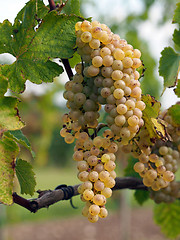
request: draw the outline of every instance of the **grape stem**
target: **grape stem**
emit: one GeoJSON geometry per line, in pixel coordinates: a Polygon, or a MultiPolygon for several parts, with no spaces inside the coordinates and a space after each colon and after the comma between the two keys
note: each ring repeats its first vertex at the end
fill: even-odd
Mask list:
{"type": "MultiPolygon", "coordinates": [[[[37,192],[39,195],[39,197],[35,199],[30,199],[28,200],[20,196],[16,193],[14,191],[13,196],[13,202],[25,208],[31,212],[36,213],[39,209],[43,208],[47,208],[51,205],[55,204],[55,203],[63,200],[68,200],[67,198],[65,199],[64,192],[63,190],[59,189],[55,190],[47,190],[43,191],[39,190],[37,192]]],[[[129,189],[136,189],[143,190],[147,191],[148,189],[145,185],[144,187],[142,180],[134,177],[126,177],[122,178],[118,177],[115,179],[116,183],[112,190],[129,189]]],[[[73,190],[74,190],[73,195],[73,197],[77,195],[79,195],[78,190],[79,184],[76,185],[72,186],[73,190]]]]}

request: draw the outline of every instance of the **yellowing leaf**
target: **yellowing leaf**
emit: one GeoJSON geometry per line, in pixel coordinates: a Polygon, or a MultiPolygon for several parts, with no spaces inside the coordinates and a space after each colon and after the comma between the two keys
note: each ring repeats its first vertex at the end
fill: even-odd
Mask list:
{"type": "Polygon", "coordinates": [[[157,137],[158,134],[159,138],[161,138],[163,140],[168,140],[167,134],[166,131],[166,125],[164,121],[160,119],[152,118],[151,119],[152,124],[152,128],[154,132],[154,133],[157,137]]]}
{"type": "Polygon", "coordinates": [[[4,204],[10,205],[14,202],[13,201],[12,195],[13,191],[14,169],[15,167],[15,160],[19,152],[19,148],[15,141],[6,137],[7,136],[3,136],[2,140],[0,140],[0,202],[4,204]]]}
{"type": "Polygon", "coordinates": [[[19,100],[13,97],[0,97],[0,132],[3,132],[9,130],[17,130],[22,128],[25,126],[23,122],[21,121],[18,110],[17,105],[18,101],[19,100]]]}
{"type": "Polygon", "coordinates": [[[165,127],[165,122],[159,119],[158,118],[158,117],[161,105],[155,98],[147,94],[142,96],[142,101],[144,101],[146,105],[146,107],[144,111],[143,112],[143,118],[145,123],[145,127],[146,127],[149,133],[151,141],[153,141],[158,138],[158,139],[167,140],[168,138],[165,127]]]}

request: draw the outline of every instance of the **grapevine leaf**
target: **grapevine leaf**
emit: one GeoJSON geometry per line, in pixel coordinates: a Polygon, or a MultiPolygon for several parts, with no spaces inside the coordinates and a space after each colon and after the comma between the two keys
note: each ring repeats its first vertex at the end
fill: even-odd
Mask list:
{"type": "Polygon", "coordinates": [[[0,132],[3,132],[9,130],[17,130],[22,128],[25,126],[23,122],[21,121],[18,110],[17,105],[18,101],[16,98],[12,97],[0,97],[0,107],[1,105],[0,112],[0,132]]]}
{"type": "Polygon", "coordinates": [[[134,168],[134,165],[138,160],[131,156],[130,156],[128,160],[128,164],[126,168],[124,170],[124,176],[127,176],[125,177],[129,176],[133,177],[140,178],[139,174],[136,172],[135,173],[133,166],[134,168]]]}
{"type": "Polygon", "coordinates": [[[142,100],[146,105],[146,107],[143,112],[143,118],[145,123],[145,127],[146,127],[148,131],[150,136],[150,140],[153,141],[154,138],[160,138],[166,140],[167,140],[167,136],[165,126],[166,128],[165,122],[162,120],[156,118],[158,117],[161,105],[155,98],[147,94],[142,96],[142,100]]]}
{"type": "Polygon", "coordinates": [[[179,47],[180,47],[180,30],[175,29],[173,35],[173,40],[175,44],[179,47]]]}
{"type": "Polygon", "coordinates": [[[180,104],[176,104],[174,105],[168,109],[168,112],[171,116],[174,123],[180,126],[180,104]]]}
{"type": "Polygon", "coordinates": [[[44,4],[42,0],[32,0],[27,3],[23,9],[18,13],[13,25],[7,20],[6,20],[2,23],[0,23],[0,30],[1,34],[0,43],[0,53],[10,53],[15,56],[18,57],[24,52],[27,50],[29,44],[30,44],[35,33],[35,27],[38,23],[38,21],[34,18],[40,18],[40,19],[44,17],[44,15],[48,13],[48,10],[44,4]]]}
{"type": "Polygon", "coordinates": [[[7,52],[11,53],[16,57],[16,61],[11,65],[7,65],[1,66],[1,74],[7,78],[9,82],[9,88],[13,91],[18,92],[23,92],[25,87],[24,84],[27,79],[35,83],[40,84],[42,81],[51,83],[53,78],[62,73],[62,67],[53,62],[49,61],[53,58],[69,58],[73,56],[76,38],[75,34],[74,25],[78,21],[83,19],[74,15],[68,16],[64,14],[59,14],[55,11],[48,13],[48,9],[44,5],[42,0],[31,0],[26,5],[18,14],[13,26],[8,20],[0,24],[0,31],[4,33],[0,43],[0,53],[7,52]],[[41,23],[39,25],[39,18],[41,19],[41,23]]]}
{"type": "Polygon", "coordinates": [[[26,161],[21,159],[17,159],[16,165],[15,168],[16,173],[18,180],[20,184],[21,190],[21,194],[30,194],[32,196],[35,190],[36,182],[35,177],[35,173],[33,172],[31,164],[26,161]]]}
{"type": "Polygon", "coordinates": [[[14,202],[13,201],[12,195],[13,191],[14,169],[15,164],[15,160],[19,152],[19,148],[15,141],[5,136],[3,136],[3,137],[0,141],[0,202],[2,202],[4,204],[10,205],[14,202]]]}
{"type": "Polygon", "coordinates": [[[78,0],[71,0],[71,13],[73,13],[79,16],[81,15],[80,12],[80,1],[78,0]]]}
{"type": "Polygon", "coordinates": [[[11,138],[16,141],[16,142],[20,144],[26,148],[30,151],[34,159],[35,155],[35,154],[31,147],[31,145],[29,141],[26,136],[25,136],[21,130],[16,130],[14,131],[8,131],[4,134],[7,136],[10,138],[11,138]]]}
{"type": "Polygon", "coordinates": [[[134,194],[134,196],[137,202],[141,205],[143,205],[143,203],[149,199],[149,191],[140,190],[136,190],[134,194]]]}
{"type": "Polygon", "coordinates": [[[10,65],[6,65],[2,66],[2,72],[9,80],[9,87],[12,91],[17,92],[23,92],[25,88],[25,83],[28,78],[31,82],[38,84],[42,84],[42,81],[47,82],[52,82],[54,77],[55,77],[63,72],[63,68],[54,62],[52,62],[49,60],[46,62],[40,60],[36,60],[32,61],[31,59],[26,59],[22,57],[21,60],[17,60],[17,61],[10,65]]]}
{"type": "Polygon", "coordinates": [[[180,96],[180,80],[178,80],[178,82],[177,86],[174,91],[175,91],[176,94],[179,98],[180,96]]]}
{"type": "Polygon", "coordinates": [[[78,51],[76,51],[73,56],[73,57],[69,59],[69,61],[71,68],[74,68],[77,63],[81,62],[81,58],[79,54],[76,52],[78,51]]]}
{"type": "Polygon", "coordinates": [[[177,6],[174,13],[173,19],[173,23],[177,23],[180,24],[180,3],[177,3],[176,6],[177,6]]]}
{"type": "Polygon", "coordinates": [[[156,223],[156,224],[160,225],[162,231],[166,236],[170,238],[174,238],[178,236],[180,233],[180,201],[178,200],[173,203],[169,204],[163,203],[156,205],[154,209],[154,219],[156,223]]]}
{"type": "Polygon", "coordinates": [[[4,96],[4,95],[7,91],[8,86],[8,82],[6,78],[7,77],[5,77],[2,75],[0,75],[0,97],[4,96]]]}
{"type": "Polygon", "coordinates": [[[162,57],[161,55],[159,67],[159,73],[164,79],[164,91],[166,87],[171,87],[175,86],[177,80],[179,64],[180,59],[180,55],[179,55],[176,53],[174,51],[171,47],[166,47],[161,53],[162,57]]]}
{"type": "Polygon", "coordinates": [[[83,19],[74,15],[68,15],[62,14],[58,15],[57,11],[53,11],[46,15],[41,25],[38,29],[28,50],[28,57],[35,55],[36,57],[45,58],[51,57],[54,58],[58,57],[61,58],[71,58],[74,53],[74,49],[76,41],[75,29],[74,27],[76,22],[81,20],[83,19]]]}

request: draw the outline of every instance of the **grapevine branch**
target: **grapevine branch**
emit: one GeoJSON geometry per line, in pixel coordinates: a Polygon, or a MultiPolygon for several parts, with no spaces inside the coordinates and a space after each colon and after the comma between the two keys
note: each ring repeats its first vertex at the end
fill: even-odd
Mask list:
{"type": "MultiPolygon", "coordinates": [[[[13,196],[13,202],[25,208],[31,212],[36,212],[40,209],[42,208],[46,208],[60,201],[65,200],[71,199],[73,197],[77,195],[79,195],[78,190],[78,188],[80,184],[72,186],[60,185],[61,187],[57,186],[56,190],[48,190],[42,191],[38,190],[39,196],[38,198],[32,200],[32,199],[29,200],[24,198],[20,196],[16,193],[14,191],[13,196]]],[[[129,189],[134,189],[143,190],[147,191],[149,189],[147,187],[143,185],[142,180],[137,178],[131,177],[126,177],[122,178],[118,177],[115,179],[116,183],[112,190],[129,189]]]]}

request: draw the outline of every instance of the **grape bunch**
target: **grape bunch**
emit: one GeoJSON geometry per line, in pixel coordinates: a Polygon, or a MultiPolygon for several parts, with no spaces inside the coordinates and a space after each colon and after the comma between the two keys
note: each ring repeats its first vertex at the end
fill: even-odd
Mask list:
{"type": "Polygon", "coordinates": [[[139,130],[140,127],[144,125],[144,122],[142,118],[142,112],[145,108],[145,103],[141,99],[141,91],[139,79],[140,75],[136,69],[140,67],[142,63],[140,59],[142,53],[137,49],[133,49],[132,45],[128,44],[126,40],[120,38],[118,34],[113,34],[109,28],[105,24],[101,24],[97,21],[90,22],[86,20],[82,22],[77,22],[75,26],[77,38],[76,40],[76,44],[78,48],[77,52],[81,55],[83,63],[81,72],[84,77],[90,80],[93,79],[95,87],[98,89],[98,93],[97,100],[100,104],[105,105],[104,109],[108,114],[106,121],[111,130],[117,137],[122,144],[127,144],[129,140],[133,138],[139,130]]]}
{"type": "Polygon", "coordinates": [[[97,222],[99,217],[104,218],[108,215],[107,209],[105,208],[106,198],[111,197],[112,193],[111,187],[112,189],[115,184],[115,180],[116,174],[114,170],[116,166],[115,161],[116,158],[114,153],[118,150],[117,144],[110,140],[109,130],[105,130],[103,136],[97,136],[92,140],[86,132],[81,132],[78,137],[74,150],[73,158],[77,163],[78,172],[78,178],[83,183],[79,186],[78,190],[81,195],[81,200],[86,202],[85,206],[82,211],[82,214],[87,217],[90,222],[97,222]]]}

